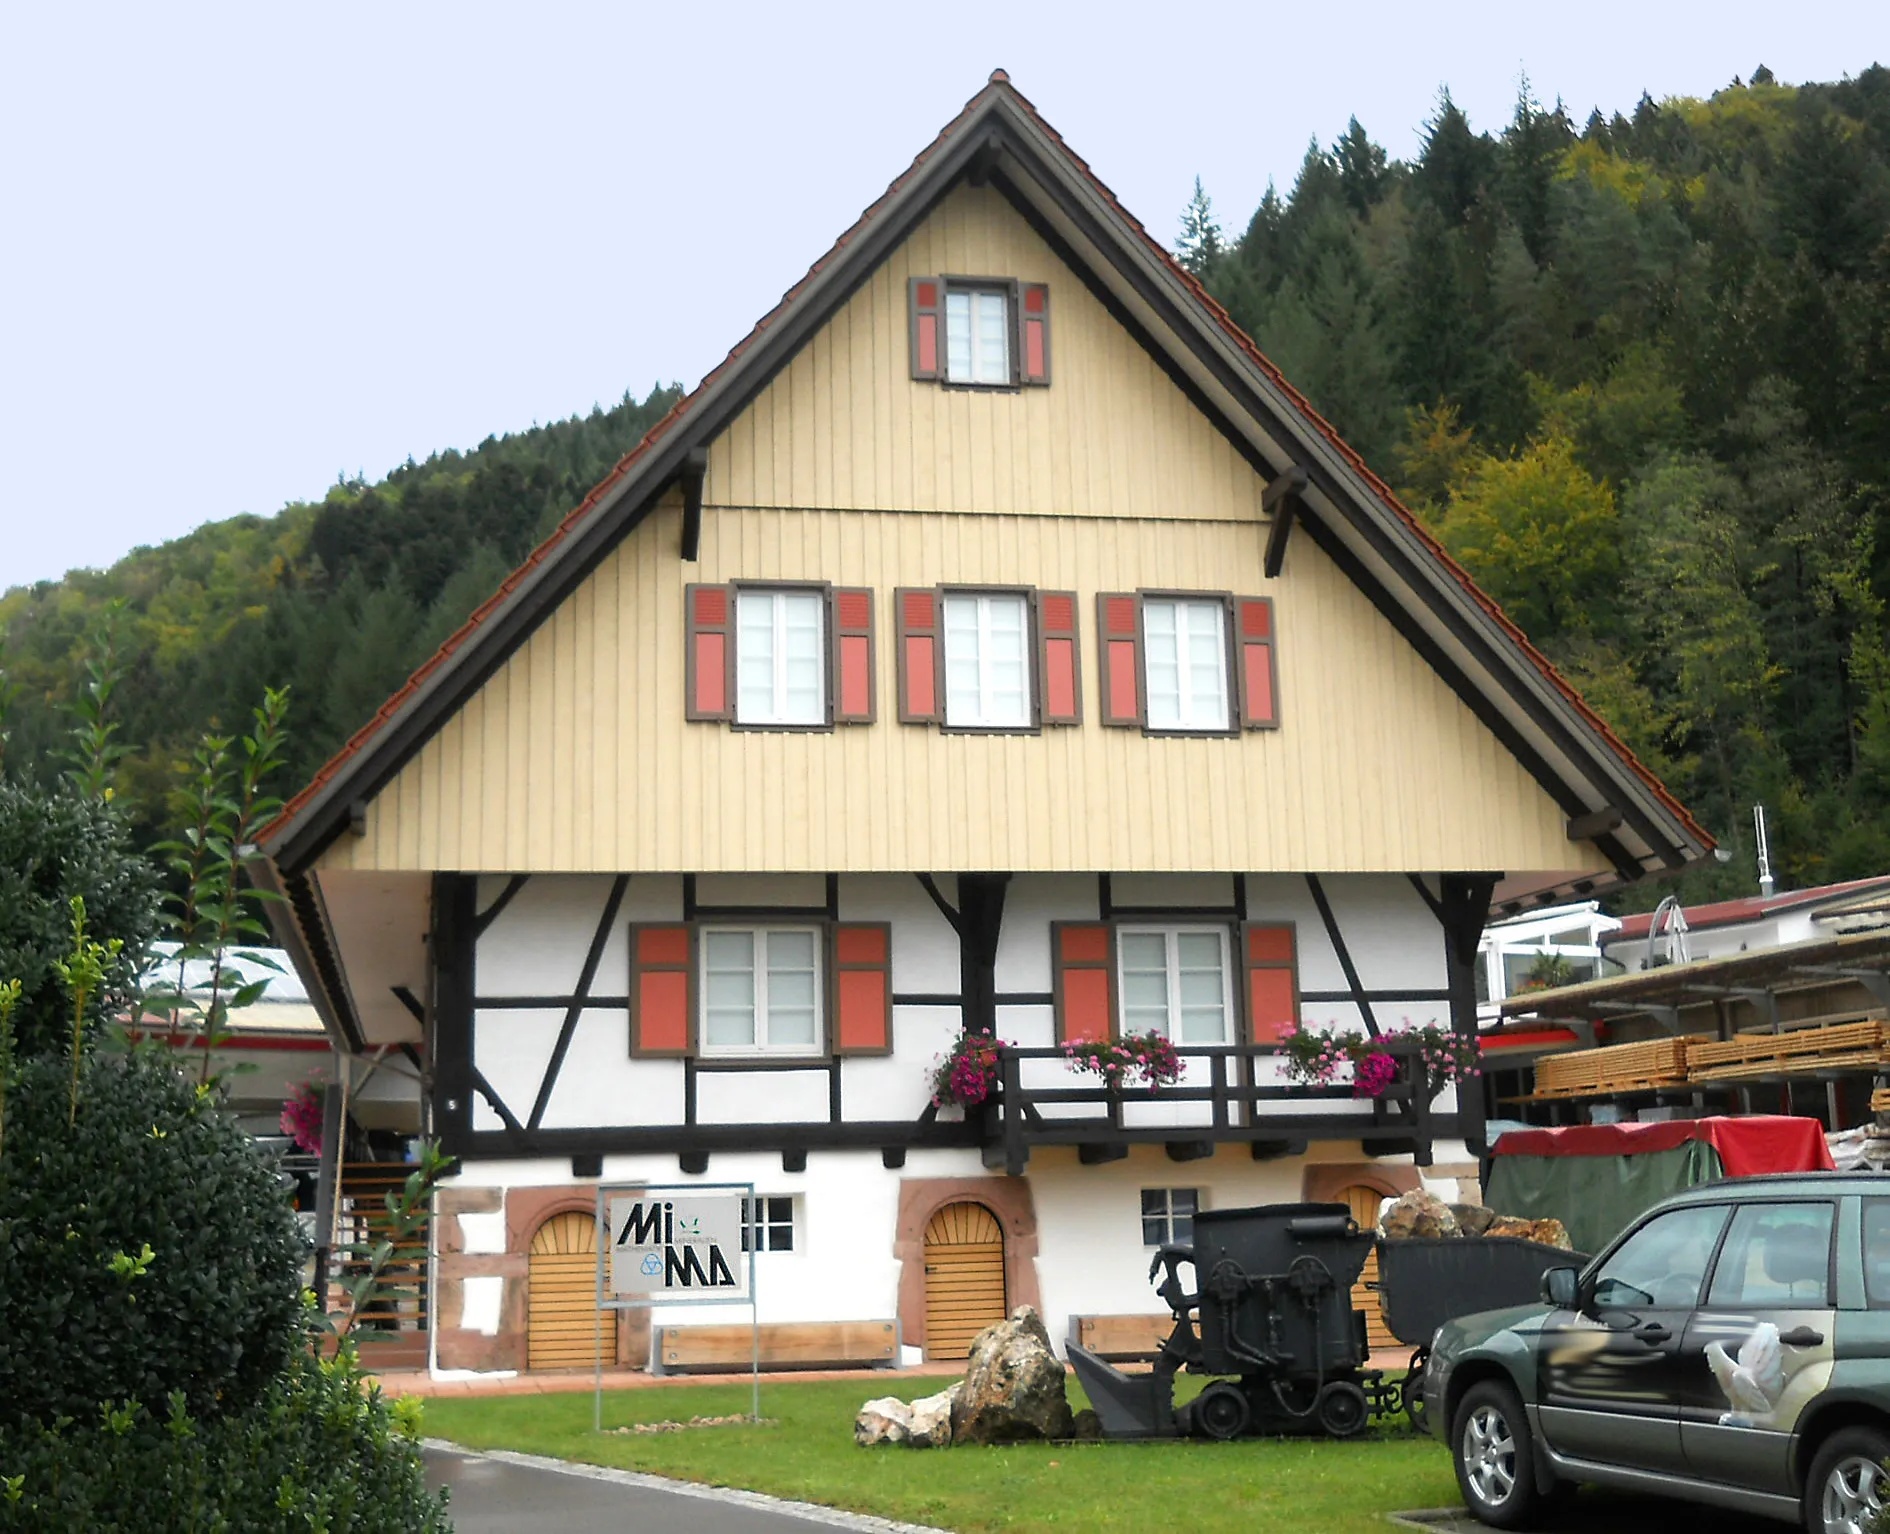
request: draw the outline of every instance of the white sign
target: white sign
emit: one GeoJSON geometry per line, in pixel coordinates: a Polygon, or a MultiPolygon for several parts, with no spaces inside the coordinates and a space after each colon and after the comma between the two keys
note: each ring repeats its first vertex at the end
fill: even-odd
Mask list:
{"type": "Polygon", "coordinates": [[[608,1200],[609,1290],[617,1296],[633,1296],[653,1302],[698,1299],[724,1301],[748,1297],[749,1260],[742,1248],[742,1195],[738,1193],[652,1194],[612,1198],[608,1200]]]}

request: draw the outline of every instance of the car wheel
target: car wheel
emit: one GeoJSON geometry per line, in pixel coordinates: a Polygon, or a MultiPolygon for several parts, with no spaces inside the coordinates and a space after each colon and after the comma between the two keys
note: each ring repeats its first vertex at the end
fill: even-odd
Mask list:
{"type": "Polygon", "coordinates": [[[1871,1534],[1890,1488],[1882,1464],[1890,1454],[1890,1434],[1874,1428],[1856,1427],[1838,1431],[1820,1447],[1807,1480],[1804,1501],[1804,1521],[1809,1534],[1871,1534]]]}
{"type": "Polygon", "coordinates": [[[1466,1506],[1481,1521],[1502,1529],[1517,1529],[1525,1526],[1539,1513],[1544,1501],[1537,1486],[1532,1439],[1522,1404],[1513,1388],[1499,1381],[1484,1381],[1470,1387],[1455,1413],[1451,1442],[1454,1467],[1466,1506]]]}

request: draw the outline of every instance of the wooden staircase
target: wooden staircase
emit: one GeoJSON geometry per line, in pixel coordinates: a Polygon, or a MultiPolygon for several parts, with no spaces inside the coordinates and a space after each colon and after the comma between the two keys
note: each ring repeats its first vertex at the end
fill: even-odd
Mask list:
{"type": "MultiPolygon", "coordinates": [[[[380,1297],[368,1302],[352,1333],[363,1368],[371,1372],[426,1369],[429,1359],[430,1303],[427,1242],[424,1234],[397,1247],[383,1271],[380,1297]]],[[[368,1270],[369,1261],[346,1250],[356,1244],[374,1245],[391,1237],[393,1218],[388,1209],[388,1195],[397,1193],[415,1168],[407,1163],[348,1163],[343,1166],[334,1235],[335,1260],[331,1265],[330,1311],[346,1306],[346,1288],[368,1270]]]]}

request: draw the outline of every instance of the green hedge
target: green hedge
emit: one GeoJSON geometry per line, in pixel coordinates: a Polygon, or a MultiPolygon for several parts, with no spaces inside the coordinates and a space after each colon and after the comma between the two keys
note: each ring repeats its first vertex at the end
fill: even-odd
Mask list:
{"type": "Polygon", "coordinates": [[[419,1401],[388,1402],[359,1373],[350,1355],[324,1361],[299,1353],[248,1412],[205,1419],[191,1416],[178,1393],[158,1416],[136,1407],[94,1412],[89,1418],[0,1431],[0,1529],[108,1534],[446,1534],[445,1492],[429,1495],[418,1447],[419,1401]]]}
{"type": "Polygon", "coordinates": [[[71,1062],[52,1056],[27,1062],[6,1094],[0,1183],[0,1428],[66,1418],[89,1423],[106,1400],[162,1403],[176,1390],[195,1415],[247,1411],[305,1344],[300,1287],[305,1242],[275,1171],[221,1106],[218,1090],[201,1088],[183,1073],[173,1051],[149,1047],[129,1054],[91,1050],[84,1061],[76,1119],[69,1127],[71,1062]]]}

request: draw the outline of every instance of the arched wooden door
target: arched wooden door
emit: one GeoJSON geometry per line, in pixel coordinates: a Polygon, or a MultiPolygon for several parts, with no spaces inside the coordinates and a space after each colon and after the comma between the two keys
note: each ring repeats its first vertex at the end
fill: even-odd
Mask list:
{"type": "Polygon", "coordinates": [[[960,1201],[941,1208],[928,1223],[924,1237],[926,1317],[925,1348],[929,1360],[964,1359],[977,1333],[1006,1316],[1006,1296],[1003,1234],[997,1218],[982,1204],[960,1201]]]}
{"type": "MultiPolygon", "coordinates": [[[[535,1371],[593,1366],[596,1341],[596,1232],[594,1216],[590,1212],[570,1211],[551,1216],[537,1229],[530,1243],[528,1293],[528,1367],[535,1371]]],[[[607,1313],[602,1324],[606,1364],[615,1362],[615,1318],[607,1313]]]]}
{"type": "MultiPolygon", "coordinates": [[[[1367,1285],[1375,1285],[1378,1278],[1378,1258],[1375,1250],[1368,1258],[1352,1294],[1353,1308],[1365,1312],[1368,1344],[1371,1352],[1396,1351],[1403,1347],[1386,1326],[1377,1291],[1367,1285]]],[[[1341,1196],[1348,1205],[1361,1230],[1375,1231],[1381,1202],[1386,1195],[1376,1188],[1355,1184],[1345,1189],[1341,1196]]]]}

